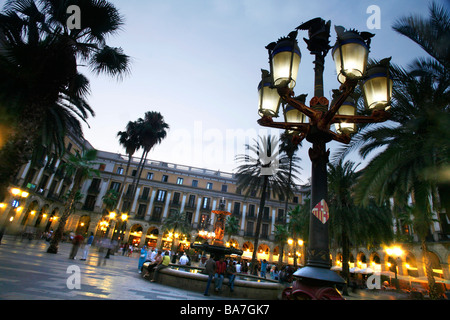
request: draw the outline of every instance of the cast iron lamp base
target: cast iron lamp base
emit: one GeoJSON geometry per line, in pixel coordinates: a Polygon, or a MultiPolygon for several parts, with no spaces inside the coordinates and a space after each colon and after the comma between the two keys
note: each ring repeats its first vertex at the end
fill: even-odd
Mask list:
{"type": "Polygon", "coordinates": [[[298,270],[293,275],[296,279],[294,282],[292,287],[288,288],[283,291],[282,298],[286,300],[345,300],[335,287],[335,285],[344,285],[345,281],[337,274],[329,269],[311,266],[307,266],[298,270]]]}

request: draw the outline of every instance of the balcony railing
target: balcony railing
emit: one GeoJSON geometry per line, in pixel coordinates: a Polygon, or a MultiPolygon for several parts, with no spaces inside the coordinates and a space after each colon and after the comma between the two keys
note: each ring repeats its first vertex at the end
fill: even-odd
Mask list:
{"type": "Polygon", "coordinates": [[[194,209],[196,208],[196,204],[194,203],[188,203],[190,202],[186,203],[185,208],[188,209],[194,209]]]}
{"type": "Polygon", "coordinates": [[[144,195],[140,195],[138,199],[140,201],[148,201],[149,199],[149,198],[148,194],[144,195]]]}
{"type": "Polygon", "coordinates": [[[233,216],[241,218],[240,217],[242,216],[242,212],[240,211],[234,211],[233,209],[232,214],[233,216]]]}
{"type": "Polygon", "coordinates": [[[160,215],[154,216],[153,215],[150,217],[150,221],[153,222],[161,222],[161,217],[160,215]]]}
{"type": "Polygon", "coordinates": [[[181,205],[180,201],[175,201],[171,200],[170,202],[170,206],[175,207],[181,207],[181,205]]]}

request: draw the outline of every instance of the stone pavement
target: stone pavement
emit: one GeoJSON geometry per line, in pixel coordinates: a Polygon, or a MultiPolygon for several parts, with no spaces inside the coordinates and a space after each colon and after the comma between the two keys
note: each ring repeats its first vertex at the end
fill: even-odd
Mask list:
{"type": "Polygon", "coordinates": [[[68,259],[72,245],[68,243],[61,243],[57,254],[45,253],[49,243],[41,240],[21,241],[10,236],[4,236],[0,248],[0,300],[101,300],[105,299],[114,300],[230,300],[230,297],[224,298],[212,295],[207,298],[200,293],[170,287],[144,280],[140,275],[137,268],[138,258],[115,255],[108,259],[104,259],[105,264],[98,266],[100,254],[96,248],[92,247],[87,261],[81,261],[81,247],[75,260],[68,259]],[[77,286],[77,279],[81,280],[79,290],[77,286]],[[76,278],[77,274],[81,275],[76,278]]]}
{"type": "MultiPolygon", "coordinates": [[[[218,301],[233,300],[232,297],[224,297],[213,295],[206,297],[199,293],[150,282],[142,278],[137,269],[138,258],[119,255],[112,255],[110,259],[98,260],[106,253],[100,253],[97,248],[92,247],[87,261],[81,261],[82,248],[78,251],[77,260],[68,259],[72,245],[68,243],[61,243],[57,254],[46,253],[49,244],[42,240],[22,241],[11,236],[4,236],[0,248],[0,300],[186,300],[214,300],[218,301]],[[74,275],[78,267],[80,284],[79,288],[75,287],[74,275]],[[100,260],[101,265],[97,266],[100,260]]],[[[380,292],[376,294],[362,290],[345,297],[346,300],[400,300],[405,297],[398,297],[393,294],[380,292]]]]}

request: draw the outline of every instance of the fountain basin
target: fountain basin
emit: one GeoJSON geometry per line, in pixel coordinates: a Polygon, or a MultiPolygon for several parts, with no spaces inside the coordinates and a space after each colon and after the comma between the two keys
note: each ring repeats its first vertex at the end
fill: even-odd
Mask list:
{"type": "MultiPolygon", "coordinates": [[[[234,292],[230,292],[228,285],[229,279],[225,277],[222,286],[222,292],[215,292],[214,287],[214,279],[208,292],[212,295],[216,295],[224,297],[243,299],[274,300],[281,299],[281,294],[285,287],[277,281],[244,274],[238,274],[234,282],[234,292]]],[[[195,292],[204,293],[207,284],[208,276],[202,273],[204,268],[189,267],[172,264],[165,268],[160,270],[158,276],[157,282],[166,285],[183,289],[188,289],[195,292]]],[[[145,274],[149,263],[145,262],[143,268],[143,274],[145,274]]],[[[150,278],[153,276],[151,272],[150,278]]]]}
{"type": "Polygon", "coordinates": [[[217,245],[212,245],[207,243],[199,244],[192,243],[190,247],[196,250],[203,251],[205,251],[211,254],[214,254],[216,260],[217,260],[221,257],[225,257],[227,255],[235,254],[241,256],[242,256],[243,252],[242,250],[233,248],[234,247],[228,247],[217,245]]]}

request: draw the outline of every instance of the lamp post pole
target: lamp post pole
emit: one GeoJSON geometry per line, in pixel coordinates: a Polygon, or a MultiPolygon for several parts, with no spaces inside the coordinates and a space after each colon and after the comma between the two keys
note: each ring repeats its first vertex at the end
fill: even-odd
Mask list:
{"type": "MultiPolygon", "coordinates": [[[[328,216],[321,220],[313,214],[313,209],[318,205],[322,204],[327,205],[328,201],[327,176],[327,165],[329,161],[329,151],[325,145],[333,139],[328,132],[320,130],[317,124],[312,124],[307,132],[305,137],[312,145],[308,152],[311,162],[311,202],[309,222],[309,237],[306,261],[306,266],[293,274],[304,281],[297,283],[296,289],[300,288],[311,293],[315,291],[313,288],[318,285],[321,287],[326,287],[335,284],[343,284],[346,282],[333,271],[330,270],[329,234],[329,221],[328,216]]],[[[315,38],[313,34],[308,41],[308,48],[315,57],[314,62],[314,97],[311,101],[311,108],[319,112],[325,113],[328,109],[328,101],[324,96],[324,91],[323,78],[325,58],[329,50],[328,39],[330,35],[328,26],[323,21],[320,21],[321,27],[325,29],[321,37],[315,38]]],[[[303,27],[311,28],[304,24],[303,27]]]]}
{"type": "Polygon", "coordinates": [[[389,76],[389,59],[385,59],[372,69],[365,71],[370,41],[373,34],[351,30],[346,32],[344,28],[339,26],[335,27],[338,37],[333,53],[339,80],[342,84],[331,104],[324,96],[323,79],[325,57],[329,51],[330,21],[326,22],[320,18],[315,18],[299,26],[297,30],[308,30],[309,39],[304,39],[311,54],[315,55],[314,66],[314,97],[310,100],[309,107],[304,104],[304,98],[294,97],[293,90],[301,57],[300,51],[296,41],[297,31],[291,32],[288,36],[266,46],[269,51],[270,72],[262,69],[262,79],[258,87],[260,94],[258,114],[262,117],[257,122],[263,126],[288,130],[294,133],[292,141],[299,142],[306,138],[312,145],[308,152],[312,165],[311,178],[311,207],[309,227],[309,236],[306,265],[294,273],[296,280],[292,288],[285,290],[284,297],[291,299],[343,299],[334,286],[346,283],[338,274],[331,270],[329,243],[329,219],[327,181],[327,164],[330,156],[326,144],[332,140],[344,143],[350,143],[350,134],[355,132],[355,124],[381,122],[386,121],[389,115],[385,110],[390,107],[390,95],[392,91],[392,81],[389,76]],[[373,110],[370,116],[356,115],[356,107],[348,101],[360,80],[364,80],[362,85],[367,105],[373,110]],[[277,117],[281,99],[288,106],[284,108],[285,122],[274,122],[272,117],[277,117]],[[331,131],[330,127],[333,123],[337,124],[336,132],[331,131]],[[309,117],[309,123],[304,120],[309,117]]]}

